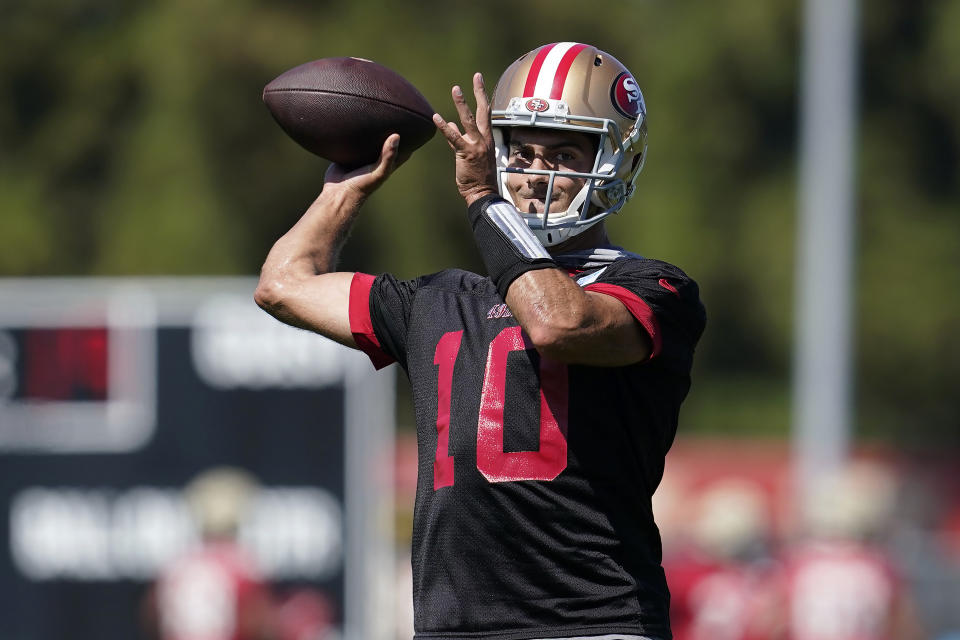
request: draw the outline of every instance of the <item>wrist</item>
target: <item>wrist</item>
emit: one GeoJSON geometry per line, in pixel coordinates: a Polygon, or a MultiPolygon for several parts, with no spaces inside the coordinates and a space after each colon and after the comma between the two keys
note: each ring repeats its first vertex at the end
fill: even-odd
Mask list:
{"type": "Polygon", "coordinates": [[[468,215],[476,243],[489,275],[501,296],[506,299],[507,291],[514,280],[527,271],[557,267],[556,263],[528,227],[515,207],[497,194],[488,193],[475,199],[468,209],[468,215]]]}
{"type": "Polygon", "coordinates": [[[354,187],[342,182],[327,182],[324,185],[317,199],[322,200],[329,204],[339,208],[350,208],[355,207],[360,208],[369,195],[354,187]]]}
{"type": "Polygon", "coordinates": [[[502,202],[507,203],[505,199],[497,193],[484,193],[477,195],[468,202],[468,218],[472,230],[476,228],[477,224],[486,213],[487,209],[490,205],[502,202]]]}
{"type": "Polygon", "coordinates": [[[357,190],[337,184],[326,184],[307,212],[329,218],[345,218],[351,220],[356,217],[366,200],[366,196],[357,190]]]}
{"type": "Polygon", "coordinates": [[[490,187],[487,186],[482,188],[476,189],[463,194],[463,196],[468,207],[470,207],[478,200],[490,196],[500,197],[497,191],[490,187]]]}

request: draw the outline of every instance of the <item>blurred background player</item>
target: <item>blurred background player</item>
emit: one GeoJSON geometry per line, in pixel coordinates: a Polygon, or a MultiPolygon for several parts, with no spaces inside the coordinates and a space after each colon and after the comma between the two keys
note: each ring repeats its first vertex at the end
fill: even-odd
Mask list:
{"type": "Polygon", "coordinates": [[[669,554],[665,554],[664,565],[671,593],[671,623],[675,640],[757,640],[771,638],[778,627],[776,605],[776,566],[772,560],[770,546],[771,536],[770,507],[762,490],[753,482],[739,478],[714,481],[695,498],[687,536],[681,537],[669,554]]]}
{"type": "Polygon", "coordinates": [[[249,473],[236,468],[221,467],[205,471],[188,484],[184,493],[200,537],[199,545],[178,558],[161,572],[147,600],[146,625],[149,637],[165,640],[279,640],[275,612],[270,589],[258,572],[252,560],[237,541],[238,530],[258,489],[258,483],[249,473]]]}
{"type": "Polygon", "coordinates": [[[896,483],[893,475],[879,464],[855,461],[836,474],[822,478],[812,499],[804,508],[801,539],[787,550],[783,561],[784,633],[789,640],[873,640],[922,638],[907,586],[896,563],[884,546],[882,537],[888,532],[896,496],[896,483]]]}

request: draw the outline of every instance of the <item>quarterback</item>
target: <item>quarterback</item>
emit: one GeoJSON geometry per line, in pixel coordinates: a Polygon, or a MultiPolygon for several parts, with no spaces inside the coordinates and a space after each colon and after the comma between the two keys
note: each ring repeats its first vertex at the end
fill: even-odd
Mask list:
{"type": "Polygon", "coordinates": [[[284,322],[309,329],[367,353],[377,368],[396,362],[409,376],[415,404],[419,465],[412,552],[415,638],[509,640],[564,638],[669,639],[668,592],[661,564],[661,543],[650,504],[676,431],[680,406],[688,391],[694,349],[706,323],[696,284],[678,267],[622,249],[610,242],[603,222],[632,196],[647,153],[646,107],[637,80],[616,58],[590,45],[566,42],[544,45],[518,59],[502,74],[490,102],[479,74],[473,76],[474,112],[458,86],[451,90],[459,125],[434,115],[435,123],[455,153],[456,183],[487,274],[451,269],[409,280],[335,271],[337,255],[366,198],[387,179],[397,164],[398,135],[387,137],[377,163],[350,172],[332,164],[319,197],[267,255],[255,297],[259,305],[284,322]]]}

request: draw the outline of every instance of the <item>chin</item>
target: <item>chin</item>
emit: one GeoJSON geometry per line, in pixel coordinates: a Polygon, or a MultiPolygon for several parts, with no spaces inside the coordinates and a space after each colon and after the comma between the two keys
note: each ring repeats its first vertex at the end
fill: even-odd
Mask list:
{"type": "MultiPolygon", "coordinates": [[[[517,209],[527,214],[533,214],[542,215],[544,211],[544,203],[541,201],[531,201],[522,201],[522,205],[517,209]]],[[[555,203],[551,203],[550,215],[557,214],[561,214],[565,212],[568,207],[564,205],[555,203]]]]}

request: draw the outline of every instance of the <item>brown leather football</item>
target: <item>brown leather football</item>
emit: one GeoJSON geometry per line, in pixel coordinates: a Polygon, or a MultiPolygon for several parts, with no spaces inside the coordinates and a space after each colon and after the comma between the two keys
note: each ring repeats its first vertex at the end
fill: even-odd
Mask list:
{"type": "Polygon", "coordinates": [[[386,137],[392,133],[400,133],[400,155],[408,155],[428,141],[436,131],[432,118],[434,110],[420,92],[399,74],[377,63],[359,58],[342,57],[321,59],[306,63],[284,72],[265,86],[262,97],[271,114],[286,133],[307,150],[319,156],[348,167],[356,167],[376,161],[386,137]]]}

